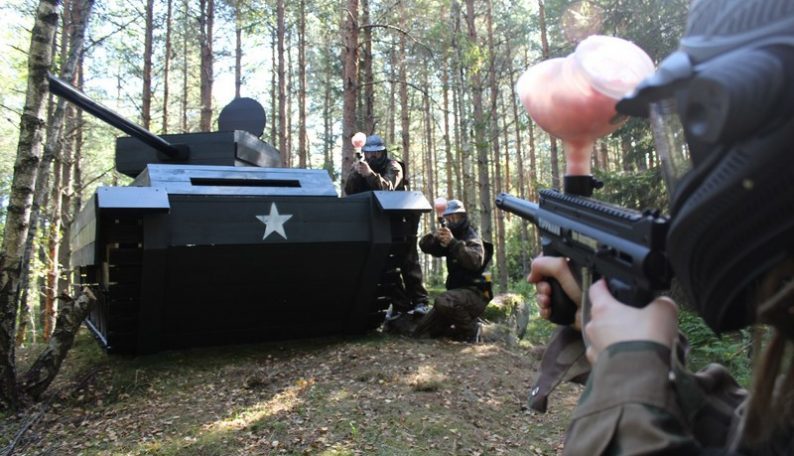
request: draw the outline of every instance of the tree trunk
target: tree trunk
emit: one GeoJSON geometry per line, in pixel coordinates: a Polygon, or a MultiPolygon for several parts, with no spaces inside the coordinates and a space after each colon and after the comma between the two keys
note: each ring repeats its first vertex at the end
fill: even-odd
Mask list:
{"type": "MultiPolygon", "coordinates": [[[[474,128],[474,140],[477,157],[480,221],[481,234],[483,241],[493,242],[493,230],[491,220],[492,205],[491,198],[491,187],[488,169],[489,164],[488,153],[488,136],[486,130],[486,120],[484,114],[482,96],[483,87],[479,67],[470,68],[470,74],[474,128]]],[[[466,15],[468,30],[468,35],[471,46],[479,47],[475,21],[474,0],[466,0],[466,15]]]]}
{"type": "MultiPolygon", "coordinates": [[[[465,130],[462,124],[463,120],[461,117],[462,113],[459,91],[459,84],[455,83],[452,87],[452,96],[453,128],[455,132],[455,137],[454,160],[450,166],[454,171],[455,185],[454,189],[448,189],[451,193],[450,198],[456,198],[465,200],[463,188],[464,178],[464,167],[462,162],[463,152],[462,134],[465,130]]],[[[454,68],[453,70],[455,75],[459,74],[454,68]]]]}
{"type": "Polygon", "coordinates": [[[76,334],[82,322],[88,314],[97,297],[87,288],[83,288],[81,295],[75,299],[68,296],[59,296],[65,302],[60,306],[60,310],[55,328],[47,346],[28,370],[22,377],[19,388],[27,395],[36,399],[46,390],[57,374],[66,355],[71,348],[76,334]]]}
{"type": "Polygon", "coordinates": [[[457,167],[460,173],[458,177],[458,186],[456,198],[461,199],[467,207],[473,208],[474,197],[471,191],[475,183],[470,171],[471,167],[471,146],[468,133],[468,120],[466,110],[467,105],[465,95],[468,91],[464,83],[463,52],[457,38],[462,34],[460,21],[462,13],[460,4],[453,0],[451,10],[453,17],[453,37],[452,46],[456,53],[455,68],[455,89],[453,93],[453,105],[456,104],[458,140],[457,155],[457,167]]]}
{"type": "Polygon", "coordinates": [[[323,155],[324,159],[323,164],[323,168],[328,171],[334,181],[334,165],[332,152],[333,148],[333,130],[331,117],[332,93],[332,88],[330,83],[327,80],[324,84],[323,111],[323,155]]]}
{"type": "MultiPolygon", "coordinates": [[[[487,0],[486,5],[487,40],[488,44],[489,65],[490,107],[490,130],[491,148],[493,153],[495,168],[496,193],[503,191],[502,182],[501,162],[500,157],[501,153],[499,133],[500,134],[498,109],[499,89],[496,76],[497,72],[495,56],[496,52],[493,35],[492,0],[487,0]]],[[[496,262],[498,273],[497,284],[500,293],[506,293],[508,286],[507,261],[506,257],[504,217],[496,217],[497,238],[495,247],[496,253],[496,262]]],[[[492,213],[491,204],[491,191],[487,189],[486,195],[481,195],[483,199],[487,198],[488,214],[492,213]]],[[[482,157],[487,157],[487,144],[483,144],[485,152],[482,157]]]]}
{"type": "Polygon", "coordinates": [[[277,74],[278,96],[278,139],[279,149],[282,155],[282,165],[287,167],[289,162],[289,153],[287,149],[287,133],[286,90],[285,55],[284,39],[285,41],[285,7],[284,0],[276,0],[277,20],[277,25],[276,29],[277,39],[277,74]]]}
{"type": "Polygon", "coordinates": [[[146,130],[151,130],[151,108],[152,94],[151,81],[152,77],[153,27],[153,18],[154,0],[147,0],[145,15],[145,30],[143,64],[142,108],[141,111],[142,125],[146,130]]]}
{"type": "Polygon", "coordinates": [[[181,130],[183,134],[188,132],[187,112],[188,98],[188,74],[189,69],[188,64],[188,30],[190,30],[189,23],[189,9],[188,0],[184,0],[183,36],[182,45],[182,77],[183,75],[182,84],[181,117],[181,130]]]}
{"type": "MultiPolygon", "coordinates": [[[[503,171],[504,180],[498,192],[511,192],[513,187],[513,177],[510,164],[511,162],[511,156],[509,142],[510,132],[508,126],[508,122],[504,120],[501,130],[504,147],[503,146],[504,154],[504,173],[503,171]]],[[[500,92],[499,95],[499,102],[503,110],[502,118],[507,119],[507,106],[504,99],[504,94],[500,92]]],[[[509,216],[506,220],[510,220],[509,216]]]]}
{"type": "Polygon", "coordinates": [[[201,61],[200,66],[201,70],[200,75],[200,98],[201,102],[200,123],[200,131],[206,132],[211,131],[212,107],[212,88],[214,79],[213,70],[213,48],[214,6],[214,0],[200,0],[200,51],[201,61]]]}
{"type": "Polygon", "coordinates": [[[242,21],[240,4],[241,0],[234,0],[235,34],[235,98],[241,98],[242,71],[241,65],[242,57],[242,21]]]}
{"type": "MultiPolygon", "coordinates": [[[[402,159],[406,168],[407,172],[411,172],[410,147],[410,111],[408,95],[408,87],[406,61],[406,38],[405,33],[400,33],[399,38],[398,57],[397,66],[398,70],[399,88],[400,114],[402,159]]],[[[400,19],[400,28],[406,31],[406,18],[404,2],[400,2],[398,6],[398,15],[400,19]]]]}
{"type": "MultiPolygon", "coordinates": [[[[71,217],[72,179],[74,135],[74,118],[75,110],[70,103],[56,109],[55,113],[63,116],[56,120],[56,130],[52,130],[54,136],[47,138],[47,145],[54,151],[55,167],[53,171],[55,178],[52,186],[48,246],[49,258],[44,315],[43,338],[47,341],[52,332],[57,310],[55,296],[67,285],[62,276],[64,270],[62,265],[68,264],[68,241],[65,246],[63,239],[68,239],[68,230],[71,217]]],[[[76,0],[72,0],[64,4],[64,31],[69,30],[69,38],[62,43],[62,60],[68,64],[68,75],[62,75],[73,85],[78,85],[75,69],[81,55],[87,21],[84,11],[92,6],[76,0]]]]}
{"type": "Polygon", "coordinates": [[[20,122],[19,137],[9,200],[0,256],[0,409],[16,408],[18,401],[18,392],[16,384],[15,351],[14,339],[17,313],[17,301],[21,262],[28,230],[38,168],[42,153],[42,141],[43,119],[47,89],[46,74],[52,64],[52,41],[58,18],[57,0],[41,0],[38,5],[28,55],[28,79],[25,102],[20,122]]]}
{"type": "MultiPolygon", "coordinates": [[[[83,127],[84,122],[82,110],[77,110],[75,121],[76,128],[75,137],[74,160],[74,183],[73,214],[77,214],[82,206],[82,192],[84,185],[82,174],[82,164],[84,140],[83,127]]],[[[84,77],[82,56],[78,63],[77,72],[77,89],[83,90],[84,77]]]]}
{"type": "MultiPolygon", "coordinates": [[[[517,103],[517,95],[514,88],[511,92],[511,98],[515,130],[517,182],[519,198],[526,199],[527,190],[532,193],[534,188],[527,189],[526,175],[522,145],[521,125],[517,103]]],[[[522,277],[527,276],[529,272],[530,254],[528,251],[530,249],[529,242],[528,222],[522,218],[519,218],[520,228],[520,258],[522,269],[522,277]]]]}
{"type": "Polygon", "coordinates": [[[601,169],[604,171],[609,171],[608,150],[608,142],[604,137],[600,141],[600,156],[601,154],[600,163],[601,169]]]}
{"type": "Polygon", "coordinates": [[[165,23],[166,31],[164,61],[163,87],[162,122],[161,130],[164,135],[168,132],[168,114],[169,92],[169,74],[171,58],[171,45],[172,13],[172,0],[167,0],[167,10],[165,23]]]}
{"type": "Polygon", "coordinates": [[[622,168],[624,172],[633,172],[632,161],[630,158],[631,148],[627,138],[621,136],[620,140],[621,152],[622,168]]]}
{"type": "Polygon", "coordinates": [[[299,132],[298,137],[299,143],[298,147],[299,163],[299,168],[306,168],[309,164],[308,145],[306,121],[306,64],[305,49],[306,45],[305,38],[305,0],[300,0],[299,5],[298,52],[298,65],[299,91],[298,95],[299,109],[299,132]]]}
{"type": "Polygon", "coordinates": [[[454,171],[452,170],[458,167],[453,165],[452,150],[450,135],[449,114],[449,86],[448,59],[445,52],[442,62],[441,77],[443,97],[443,107],[444,149],[446,161],[446,198],[452,198],[451,193],[453,190],[453,184],[452,179],[454,171]]]}
{"type": "MultiPolygon", "coordinates": [[[[69,286],[71,282],[71,271],[69,263],[70,254],[69,247],[70,231],[75,212],[74,203],[74,176],[76,133],[78,129],[75,121],[76,113],[74,108],[67,109],[66,123],[68,135],[63,139],[63,151],[61,155],[62,167],[62,176],[60,189],[61,203],[61,212],[58,216],[60,220],[61,230],[59,237],[58,255],[55,259],[58,269],[56,289],[60,293],[69,293],[69,286]]],[[[75,73],[74,85],[77,86],[77,77],[75,73]]]]}
{"type": "MultiPolygon", "coordinates": [[[[552,179],[552,187],[557,189],[561,188],[560,184],[559,163],[559,155],[556,137],[549,135],[550,143],[550,159],[552,179]]],[[[540,33],[541,33],[541,42],[542,56],[544,60],[548,59],[550,56],[545,17],[545,6],[543,0],[538,0],[540,33]]]]}
{"type": "MultiPolygon", "coordinates": [[[[278,69],[277,65],[271,65],[271,89],[270,93],[271,123],[271,143],[275,145],[279,144],[278,135],[279,114],[278,95],[278,69]]],[[[271,34],[271,61],[276,61],[277,43],[276,32],[274,28],[271,34]]],[[[282,155],[282,162],[283,160],[283,150],[278,150],[282,155]]]]}
{"type": "Polygon", "coordinates": [[[369,0],[362,0],[361,4],[362,8],[362,44],[361,42],[362,51],[360,61],[362,77],[363,97],[363,109],[361,122],[363,131],[367,134],[371,134],[375,132],[374,104],[374,87],[372,45],[372,37],[371,28],[367,27],[370,23],[370,15],[369,0]]]}
{"type": "Polygon", "coordinates": [[[390,60],[389,71],[389,86],[388,107],[387,144],[394,144],[396,140],[396,108],[397,76],[396,69],[397,53],[396,51],[397,47],[396,40],[393,35],[392,37],[389,55],[390,60]]]}
{"type": "MultiPolygon", "coordinates": [[[[29,228],[26,238],[21,268],[20,288],[25,299],[20,300],[20,306],[26,307],[30,270],[30,266],[41,210],[48,198],[50,169],[56,153],[60,146],[66,107],[65,100],[58,97],[47,123],[46,134],[46,142],[38,171],[30,217],[29,228]]],[[[74,79],[75,68],[82,55],[85,32],[94,0],[80,0],[70,3],[69,26],[63,29],[69,31],[68,38],[65,31],[63,41],[64,57],[59,77],[70,82],[74,79]]],[[[25,325],[21,323],[17,336],[17,342],[21,343],[24,338],[25,325]]]]}
{"type": "MultiPolygon", "coordinates": [[[[59,272],[58,253],[61,231],[61,210],[63,200],[61,194],[64,162],[63,158],[70,146],[66,140],[62,140],[59,146],[61,150],[55,160],[53,171],[54,178],[50,198],[50,220],[47,238],[47,257],[48,261],[46,274],[45,305],[43,310],[44,318],[42,334],[44,340],[48,341],[54,327],[55,319],[55,300],[57,293],[57,279],[59,272]]],[[[67,107],[67,112],[72,110],[67,107]]]]}
{"type": "MultiPolygon", "coordinates": [[[[434,157],[433,142],[433,129],[434,125],[433,121],[429,95],[426,91],[423,95],[423,102],[424,124],[426,144],[425,163],[424,162],[426,181],[424,188],[424,193],[432,199],[436,194],[434,170],[436,161],[434,157]]],[[[428,72],[426,68],[430,66],[429,61],[423,72],[423,82],[425,90],[429,90],[428,76],[428,72]]]]}
{"type": "Polygon", "coordinates": [[[347,6],[344,12],[342,36],[344,41],[343,60],[343,90],[342,141],[342,160],[341,165],[342,177],[341,188],[344,188],[353,160],[353,150],[351,141],[356,125],[356,100],[358,85],[358,11],[358,0],[347,0],[347,6]]]}
{"type": "Polygon", "coordinates": [[[291,42],[292,35],[291,31],[286,31],[285,40],[285,47],[287,59],[285,67],[286,87],[285,95],[286,93],[286,124],[285,128],[286,142],[285,155],[287,159],[287,167],[293,167],[292,138],[292,102],[293,98],[292,79],[293,72],[292,71],[292,40],[291,42]]]}

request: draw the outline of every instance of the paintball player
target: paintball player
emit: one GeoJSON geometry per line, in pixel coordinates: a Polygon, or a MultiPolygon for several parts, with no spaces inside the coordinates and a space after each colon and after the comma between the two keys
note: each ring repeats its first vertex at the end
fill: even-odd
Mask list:
{"type": "Polygon", "coordinates": [[[453,199],[448,201],[447,206],[443,214],[445,225],[441,225],[435,232],[427,234],[420,240],[419,245],[422,251],[437,257],[445,257],[448,274],[446,281],[446,291],[437,297],[431,309],[419,322],[413,334],[420,337],[449,337],[456,340],[475,341],[479,330],[478,319],[483,313],[491,297],[490,282],[485,281],[482,274],[489,262],[492,254],[492,247],[480,239],[474,228],[470,225],[466,211],[461,201],[453,199]]]}
{"type": "MultiPolygon", "coordinates": [[[[684,368],[685,341],[678,333],[676,304],[668,297],[658,297],[643,308],[633,308],[616,301],[602,279],[590,287],[591,319],[582,323],[590,344],[586,354],[594,369],[574,414],[565,443],[565,454],[794,454],[794,216],[794,2],[787,0],[695,0],[691,4],[686,31],[678,50],[663,61],[656,72],[616,105],[619,113],[650,118],[670,196],[671,216],[666,248],[673,269],[693,308],[717,334],[757,324],[765,325],[769,335],[753,369],[752,391],[742,390],[723,367],[713,363],[695,375],[684,368]]],[[[548,318],[552,311],[549,278],[557,278],[568,297],[579,301],[580,288],[563,258],[540,257],[533,261],[529,281],[535,283],[541,315],[548,318]]]]}
{"type": "MultiPolygon", "coordinates": [[[[369,135],[363,147],[364,160],[359,160],[354,163],[345,185],[345,193],[349,195],[362,192],[379,190],[388,191],[406,190],[406,181],[401,163],[389,157],[387,149],[382,138],[378,135],[369,135]]],[[[416,246],[417,242],[416,234],[419,223],[419,215],[415,215],[409,221],[412,225],[408,242],[406,255],[401,267],[402,282],[392,297],[392,312],[388,318],[397,318],[404,313],[416,311],[422,314],[427,311],[428,294],[423,284],[423,277],[416,246]]]]}

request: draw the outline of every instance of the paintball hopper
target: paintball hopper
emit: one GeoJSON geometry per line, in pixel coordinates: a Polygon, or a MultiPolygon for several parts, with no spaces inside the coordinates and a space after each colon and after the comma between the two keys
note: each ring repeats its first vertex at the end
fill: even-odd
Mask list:
{"type": "Polygon", "coordinates": [[[516,85],[516,90],[523,105],[533,120],[546,132],[562,140],[565,149],[569,175],[590,175],[590,156],[595,140],[613,132],[623,124],[625,119],[617,115],[614,104],[654,71],[654,66],[649,56],[641,49],[629,41],[613,37],[594,35],[583,40],[576,48],[575,52],[564,58],[549,59],[531,67],[522,74],[516,85]]]}
{"type": "Polygon", "coordinates": [[[357,161],[358,160],[363,160],[361,150],[364,145],[366,141],[366,135],[362,132],[356,132],[351,139],[351,142],[354,148],[357,161]]]}
{"type": "Polygon", "coordinates": [[[443,197],[439,197],[434,200],[434,210],[437,216],[437,220],[442,227],[446,227],[446,221],[443,216],[444,212],[446,211],[448,202],[446,198],[443,197]]]}

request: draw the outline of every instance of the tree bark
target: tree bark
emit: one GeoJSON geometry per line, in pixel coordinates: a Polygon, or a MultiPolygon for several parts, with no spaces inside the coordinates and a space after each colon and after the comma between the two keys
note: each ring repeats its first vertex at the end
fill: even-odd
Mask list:
{"type": "MultiPolygon", "coordinates": [[[[474,128],[474,142],[477,155],[478,184],[480,208],[480,220],[481,236],[484,241],[493,242],[493,230],[491,220],[492,207],[491,196],[491,187],[488,169],[489,163],[486,124],[483,108],[482,94],[483,90],[479,64],[473,68],[469,68],[470,72],[474,128]]],[[[474,0],[466,0],[466,15],[469,41],[471,46],[479,47],[478,39],[475,22],[474,0]]]]}
{"type": "MultiPolygon", "coordinates": [[[[271,123],[271,141],[273,145],[279,144],[278,135],[279,114],[278,95],[278,86],[277,82],[278,78],[278,69],[277,65],[271,65],[271,79],[270,83],[271,87],[270,93],[271,123]]],[[[275,27],[271,33],[271,61],[276,61],[277,43],[276,32],[275,27]]],[[[283,150],[279,152],[283,155],[283,150]]]]}
{"type": "MultiPolygon", "coordinates": [[[[434,126],[429,94],[426,91],[423,95],[423,106],[425,137],[425,149],[426,149],[424,166],[425,170],[426,182],[424,188],[424,193],[432,198],[436,195],[436,188],[435,184],[436,180],[434,170],[436,167],[433,163],[437,163],[435,159],[433,146],[434,142],[434,137],[433,132],[434,126]]],[[[428,74],[427,68],[431,64],[428,62],[423,71],[423,81],[425,89],[429,89],[428,74]]]]}
{"type": "MultiPolygon", "coordinates": [[[[37,173],[36,183],[30,217],[29,228],[26,238],[21,268],[20,288],[24,299],[20,299],[20,308],[25,307],[30,273],[30,266],[41,210],[48,198],[50,169],[51,165],[60,146],[66,107],[65,100],[57,98],[53,108],[48,116],[46,131],[46,142],[37,173]]],[[[74,78],[75,68],[82,55],[85,32],[94,0],[81,0],[68,3],[71,5],[69,14],[64,13],[64,17],[69,16],[69,26],[64,28],[62,48],[64,57],[60,72],[60,78],[71,82],[74,78]]],[[[25,324],[20,318],[20,326],[17,332],[17,342],[21,343],[24,339],[25,324]]]]}
{"type": "MultiPolygon", "coordinates": [[[[532,188],[527,189],[526,175],[522,145],[521,125],[517,103],[516,101],[518,97],[513,87],[511,94],[512,108],[515,128],[516,158],[517,182],[519,198],[526,199],[527,190],[534,192],[532,188]]],[[[520,228],[520,260],[522,268],[522,277],[526,277],[529,272],[529,241],[528,222],[522,218],[519,218],[520,228]]],[[[531,126],[531,120],[529,122],[531,126]]]]}
{"type": "Polygon", "coordinates": [[[299,168],[306,168],[309,164],[306,110],[306,62],[305,49],[306,45],[305,14],[305,0],[299,0],[299,26],[298,31],[299,35],[298,52],[298,65],[299,91],[298,95],[299,109],[299,132],[298,137],[299,143],[298,147],[299,163],[299,168]]]}
{"type": "Polygon", "coordinates": [[[188,67],[188,30],[190,29],[189,24],[189,7],[188,0],[183,1],[184,11],[183,26],[184,30],[182,44],[182,88],[181,111],[181,130],[183,134],[188,132],[187,112],[188,98],[188,67]]]}
{"type": "Polygon", "coordinates": [[[453,166],[452,149],[450,134],[449,115],[449,85],[448,60],[446,52],[442,61],[441,77],[443,97],[443,108],[444,148],[446,163],[446,198],[452,198],[451,193],[453,190],[453,169],[458,167],[453,166]]]}
{"type": "Polygon", "coordinates": [[[603,138],[600,141],[600,153],[601,157],[599,161],[600,161],[600,165],[601,169],[605,171],[609,171],[608,148],[608,141],[603,138]]]}
{"type": "Polygon", "coordinates": [[[289,153],[287,149],[287,133],[286,92],[285,53],[284,41],[285,39],[285,5],[284,0],[276,0],[276,13],[277,25],[276,29],[277,47],[277,74],[278,96],[278,142],[282,160],[282,165],[287,168],[289,161],[289,153]]]}
{"type": "Polygon", "coordinates": [[[169,92],[169,74],[171,58],[171,45],[172,13],[172,0],[167,0],[167,8],[165,24],[166,30],[164,61],[163,87],[162,122],[161,130],[164,135],[168,132],[168,114],[169,92]]]}
{"type": "MultiPolygon", "coordinates": [[[[64,101],[60,99],[55,110],[52,129],[48,128],[47,146],[44,148],[53,151],[56,166],[52,173],[55,177],[52,190],[50,220],[50,234],[48,238],[49,260],[44,315],[43,337],[46,341],[52,332],[55,321],[56,306],[55,297],[60,289],[67,287],[69,281],[64,278],[64,271],[68,271],[68,243],[69,225],[72,218],[73,173],[74,159],[74,133],[77,129],[74,126],[75,109],[69,104],[64,105],[64,101]]],[[[77,85],[76,66],[82,55],[84,38],[89,14],[94,0],[72,0],[64,4],[64,31],[69,30],[69,39],[62,44],[62,58],[65,63],[61,76],[73,85],[77,85]]]]}
{"type": "Polygon", "coordinates": [[[241,0],[234,0],[235,34],[235,98],[241,98],[242,73],[241,63],[242,59],[242,21],[240,4],[241,0]]]}
{"type": "MultiPolygon", "coordinates": [[[[497,83],[496,50],[494,43],[493,31],[492,0],[487,0],[486,5],[487,40],[488,44],[489,65],[490,107],[490,129],[491,147],[495,162],[495,173],[496,193],[504,190],[502,186],[500,135],[498,108],[499,94],[499,88],[497,83]]],[[[497,232],[496,243],[496,263],[498,272],[497,283],[500,293],[506,293],[508,285],[507,261],[506,257],[504,217],[496,217],[497,232]]],[[[487,197],[488,213],[491,214],[491,194],[489,189],[483,198],[487,197]]],[[[487,145],[483,145],[483,149],[487,150],[487,145]]]]}
{"type": "Polygon", "coordinates": [[[214,0],[200,0],[200,51],[201,61],[200,66],[201,70],[200,75],[200,97],[201,101],[200,124],[200,130],[205,132],[211,131],[212,105],[212,88],[214,79],[213,70],[213,47],[214,7],[214,0]]]}
{"type": "Polygon", "coordinates": [[[358,86],[358,0],[347,0],[342,24],[342,35],[344,44],[343,55],[343,81],[342,160],[341,164],[342,176],[341,188],[344,188],[348,176],[354,159],[351,141],[356,125],[356,101],[358,86]]]}
{"type": "Polygon", "coordinates": [[[287,59],[285,68],[286,84],[286,124],[285,128],[286,146],[282,152],[287,159],[287,167],[293,167],[292,138],[292,112],[293,90],[292,79],[293,75],[292,54],[292,35],[291,30],[287,30],[285,37],[285,47],[287,59]]]}
{"type": "MultiPolygon", "coordinates": [[[[405,33],[400,33],[397,62],[399,86],[400,120],[401,140],[402,160],[408,173],[411,172],[410,135],[410,111],[408,93],[406,58],[406,37],[405,33]]],[[[406,23],[406,18],[404,1],[398,4],[398,15],[400,19],[400,28],[405,31],[406,23]]]]}
{"type": "Polygon", "coordinates": [[[323,108],[323,155],[324,159],[323,164],[323,168],[329,172],[329,173],[335,181],[335,174],[332,151],[333,137],[333,129],[331,117],[332,95],[331,96],[332,88],[330,84],[327,80],[322,87],[324,87],[323,108]]]}
{"type": "Polygon", "coordinates": [[[392,36],[389,54],[390,61],[389,68],[389,85],[387,131],[387,144],[394,144],[396,140],[396,110],[397,76],[396,70],[397,52],[396,53],[397,46],[396,37],[392,36]]]}
{"type": "MultiPolygon", "coordinates": [[[[550,159],[552,178],[552,187],[557,189],[561,188],[560,184],[559,161],[559,155],[556,137],[549,135],[550,143],[550,159]]],[[[545,7],[544,0],[538,0],[539,14],[539,20],[541,39],[542,56],[544,60],[548,59],[550,55],[545,18],[545,7]]]]}
{"type": "Polygon", "coordinates": [[[28,370],[22,377],[19,388],[27,395],[37,400],[54,379],[58,372],[63,361],[73,344],[75,336],[82,322],[88,314],[96,298],[89,288],[83,288],[81,295],[76,299],[63,295],[59,298],[65,301],[60,307],[56,326],[47,346],[28,370]]]}
{"type": "Polygon", "coordinates": [[[25,103],[20,121],[20,131],[5,225],[0,258],[0,408],[5,409],[15,408],[18,403],[18,392],[16,383],[15,348],[14,340],[17,311],[17,301],[21,262],[28,230],[38,168],[42,152],[42,141],[43,119],[47,89],[46,74],[52,64],[52,42],[58,19],[58,0],[41,0],[38,5],[28,55],[28,79],[25,103]]]}
{"type": "Polygon", "coordinates": [[[151,122],[152,80],[153,24],[153,18],[154,0],[147,0],[145,15],[145,30],[143,64],[143,80],[141,112],[142,122],[142,126],[148,130],[151,128],[151,122]]]}
{"type": "Polygon", "coordinates": [[[363,92],[363,109],[361,122],[362,130],[367,134],[371,134],[375,132],[374,102],[374,83],[373,68],[372,37],[371,28],[367,27],[370,23],[370,13],[369,0],[362,0],[361,4],[362,8],[362,41],[361,46],[362,50],[360,63],[361,67],[363,92]]]}

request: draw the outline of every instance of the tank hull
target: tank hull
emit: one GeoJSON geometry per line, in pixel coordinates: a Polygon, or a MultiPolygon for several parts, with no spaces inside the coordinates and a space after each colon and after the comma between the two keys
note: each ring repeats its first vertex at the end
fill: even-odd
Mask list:
{"type": "Polygon", "coordinates": [[[165,165],[150,165],[135,182],[142,186],[100,188],[78,217],[72,232],[73,266],[80,271],[80,282],[97,284],[101,296],[87,323],[107,351],[115,353],[149,353],[167,349],[360,332],[376,328],[382,321],[405,254],[411,232],[410,215],[430,211],[430,205],[418,192],[372,192],[338,198],[326,171],[311,170],[165,165]]]}

